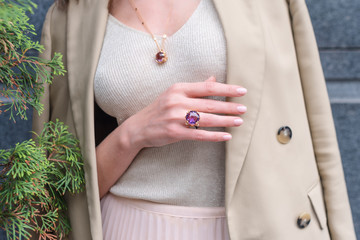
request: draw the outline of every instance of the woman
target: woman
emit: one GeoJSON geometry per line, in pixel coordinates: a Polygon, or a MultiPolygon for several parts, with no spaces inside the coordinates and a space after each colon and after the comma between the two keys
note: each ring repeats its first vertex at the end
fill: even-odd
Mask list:
{"type": "MultiPolygon", "coordinates": [[[[224,151],[224,195],[220,190],[214,191],[215,196],[223,196],[226,213],[226,224],[221,225],[222,230],[228,228],[230,239],[264,239],[268,240],[295,239],[355,239],[344,179],[323,76],[321,70],[317,49],[304,0],[274,1],[259,0],[245,1],[222,1],[218,0],[187,3],[180,2],[169,10],[166,0],[156,4],[159,10],[166,10],[166,16],[156,18],[150,14],[149,5],[136,1],[115,1],[108,7],[108,2],[96,0],[69,1],[65,11],[54,5],[49,11],[44,25],[43,40],[46,50],[42,57],[50,57],[53,52],[62,52],[68,71],[66,76],[57,78],[47,90],[44,99],[46,110],[41,117],[34,116],[34,130],[39,130],[43,122],[57,118],[66,123],[79,138],[85,159],[86,183],[86,193],[69,197],[69,213],[73,230],[72,235],[73,239],[102,239],[102,223],[106,235],[115,230],[108,226],[116,221],[109,214],[120,206],[115,203],[107,210],[109,199],[119,199],[125,196],[135,196],[139,199],[181,206],[181,203],[162,197],[151,198],[152,190],[143,198],[139,197],[143,192],[128,193],[148,184],[145,180],[133,188],[129,187],[132,181],[138,181],[137,177],[127,177],[128,172],[136,171],[137,158],[155,147],[165,148],[182,140],[203,140],[207,144],[213,141],[226,141],[226,146],[215,145],[224,151]],[[219,40],[226,49],[226,63],[220,63],[220,67],[210,68],[209,72],[217,71],[217,81],[223,76],[224,83],[216,83],[200,62],[200,74],[196,76],[196,83],[182,83],[173,85],[157,95],[152,101],[122,117],[127,111],[115,112],[119,126],[114,130],[95,148],[94,93],[100,106],[109,113],[107,94],[113,85],[98,94],[98,87],[107,84],[96,83],[106,71],[101,71],[102,66],[111,66],[102,60],[106,51],[110,21],[125,29],[129,27],[149,36],[168,31],[169,38],[155,41],[148,37],[155,49],[155,54],[148,56],[145,51],[139,58],[149,57],[153,59],[156,52],[163,52],[155,58],[163,61],[167,53],[167,62],[152,67],[164,70],[177,65],[172,54],[177,51],[172,43],[177,42],[171,37],[194,13],[199,15],[200,3],[213,8],[218,15],[211,16],[223,31],[215,30],[219,40]],[[186,110],[197,110],[200,115],[199,128],[185,126],[186,110]],[[226,104],[217,98],[212,102],[204,96],[228,97],[226,104]],[[229,127],[224,131],[214,132],[202,127],[229,127]],[[173,16],[170,26],[162,26],[161,22],[173,16]],[[102,214],[100,210],[100,197],[104,196],[110,188],[114,189],[102,199],[102,214]],[[215,117],[219,112],[230,116],[215,117]],[[150,119],[160,119],[152,125],[150,119]],[[176,111],[169,111],[179,105],[176,111]],[[221,75],[221,66],[225,66],[221,75]]],[[[207,194],[200,202],[189,194],[189,203],[184,204],[186,208],[199,207],[205,209],[221,204],[221,197],[211,203],[207,194]]],[[[136,72],[147,77],[149,63],[137,67],[136,72]]],[[[120,82],[128,89],[139,84],[138,82],[120,82]]],[[[201,47],[190,41],[182,43],[182,47],[201,47]]],[[[153,181],[157,173],[156,169],[145,173],[154,175],[149,181],[153,181]]],[[[156,92],[155,82],[145,86],[152,87],[149,92],[156,92]]],[[[184,151],[194,151],[197,147],[188,146],[184,151]]],[[[135,54],[141,49],[137,46],[132,48],[135,54]]],[[[119,58],[115,60],[125,64],[126,60],[119,58]]],[[[202,168],[192,173],[204,173],[202,168]]],[[[215,26],[201,22],[205,27],[215,26]]],[[[187,72],[180,68],[180,75],[187,72]]],[[[174,166],[163,168],[173,170],[174,166]]],[[[222,176],[219,170],[216,176],[222,176]]]]}

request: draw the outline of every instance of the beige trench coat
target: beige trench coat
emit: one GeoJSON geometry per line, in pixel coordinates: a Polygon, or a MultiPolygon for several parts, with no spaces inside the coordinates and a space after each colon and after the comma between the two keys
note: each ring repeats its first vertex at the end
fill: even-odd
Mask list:
{"type": "MultiPolygon", "coordinates": [[[[249,110],[244,116],[244,123],[241,127],[228,129],[234,138],[226,144],[226,209],[230,235],[232,240],[327,240],[355,240],[355,236],[339,152],[329,103],[312,27],[304,0],[214,0],[223,26],[227,43],[227,83],[245,86],[249,93],[244,97],[230,100],[246,105],[249,110]],[[285,124],[292,129],[293,137],[287,145],[279,143],[276,137],[278,129],[285,124]],[[305,228],[301,229],[297,226],[298,216],[303,213],[310,213],[312,222],[305,228]]],[[[93,79],[102,45],[108,15],[107,0],[71,0],[67,10],[59,10],[56,6],[52,6],[47,15],[43,30],[42,41],[46,49],[42,56],[48,58],[55,52],[62,52],[68,73],[64,76],[57,77],[52,85],[47,88],[43,101],[45,105],[45,111],[40,117],[34,114],[34,129],[39,131],[44,121],[59,119],[65,122],[81,141],[81,147],[85,160],[86,182],[86,193],[75,196],[68,196],[69,213],[73,230],[70,238],[77,240],[102,240],[101,218],[95,155],[94,118],[94,102],[93,79]]]]}

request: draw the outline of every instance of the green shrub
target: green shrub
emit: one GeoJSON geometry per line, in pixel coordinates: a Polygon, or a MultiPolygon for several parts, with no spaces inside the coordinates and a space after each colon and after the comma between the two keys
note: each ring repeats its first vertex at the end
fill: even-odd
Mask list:
{"type": "MultiPolygon", "coordinates": [[[[40,239],[63,239],[71,230],[69,220],[66,214],[67,206],[64,198],[64,194],[74,194],[84,190],[84,178],[83,163],[78,140],[71,134],[63,123],[57,121],[45,123],[42,133],[34,139],[19,143],[13,148],[0,151],[0,227],[5,230],[8,239],[28,239],[34,234],[38,235],[40,239]]],[[[36,5],[29,0],[0,0],[0,82],[2,86],[0,90],[0,113],[9,111],[11,120],[15,121],[15,115],[23,119],[27,119],[26,111],[30,105],[40,114],[43,109],[40,99],[45,90],[43,84],[51,84],[53,76],[65,74],[61,54],[55,53],[51,60],[45,60],[28,54],[31,52],[43,52],[43,46],[31,40],[30,35],[35,34],[33,25],[29,24],[27,13],[32,13],[36,5]]]]}

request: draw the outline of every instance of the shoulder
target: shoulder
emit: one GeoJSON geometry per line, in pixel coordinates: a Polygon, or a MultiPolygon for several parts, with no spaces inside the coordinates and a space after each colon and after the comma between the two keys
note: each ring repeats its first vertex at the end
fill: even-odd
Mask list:
{"type": "Polygon", "coordinates": [[[67,27],[71,26],[71,21],[75,19],[76,20],[81,20],[82,25],[88,25],[91,18],[95,18],[101,12],[107,11],[108,1],[109,0],[59,0],[54,2],[48,10],[45,20],[44,25],[43,31],[45,30],[53,32],[63,32],[67,27]]]}
{"type": "Polygon", "coordinates": [[[45,19],[44,25],[44,29],[46,26],[45,26],[46,24],[49,28],[49,25],[58,25],[62,25],[66,24],[67,7],[66,7],[59,3],[61,2],[54,2],[50,7],[47,12],[45,19]]]}
{"type": "Polygon", "coordinates": [[[51,57],[53,52],[59,52],[64,53],[63,50],[65,48],[66,33],[67,21],[67,9],[60,6],[58,2],[54,2],[50,7],[47,12],[43,26],[42,30],[41,39],[41,44],[45,47],[45,51],[42,55],[47,59],[51,57]],[[64,46],[58,46],[59,44],[64,46]]]}
{"type": "Polygon", "coordinates": [[[66,27],[66,20],[67,10],[61,7],[60,6],[58,2],[54,2],[50,7],[47,12],[43,26],[42,33],[42,39],[47,35],[52,38],[53,33],[59,32],[64,32],[64,31],[66,27]]]}
{"type": "Polygon", "coordinates": [[[257,8],[261,9],[261,12],[264,13],[275,15],[281,13],[289,14],[290,16],[294,14],[296,14],[305,10],[306,12],[307,8],[307,5],[305,0],[275,0],[271,1],[263,0],[257,0],[257,8]]]}

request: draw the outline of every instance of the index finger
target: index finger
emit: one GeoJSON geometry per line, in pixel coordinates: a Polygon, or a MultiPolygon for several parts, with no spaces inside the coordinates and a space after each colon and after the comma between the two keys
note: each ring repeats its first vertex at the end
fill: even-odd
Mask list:
{"type": "Polygon", "coordinates": [[[240,86],[236,85],[232,85],[221,83],[215,82],[211,82],[207,81],[207,82],[185,83],[184,83],[179,86],[179,90],[183,91],[188,97],[200,97],[213,96],[234,97],[239,97],[244,95],[248,92],[247,91],[246,89],[240,86]]]}

